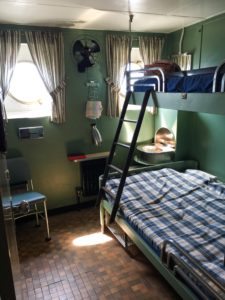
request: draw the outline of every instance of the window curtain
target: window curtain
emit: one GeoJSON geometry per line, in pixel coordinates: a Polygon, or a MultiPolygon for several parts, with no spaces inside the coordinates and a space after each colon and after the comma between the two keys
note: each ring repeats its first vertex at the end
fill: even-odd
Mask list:
{"type": "Polygon", "coordinates": [[[126,67],[129,61],[129,55],[130,41],[129,36],[119,35],[112,35],[110,34],[106,36],[106,54],[107,72],[107,76],[106,81],[108,84],[108,98],[107,115],[111,117],[118,117],[120,112],[119,113],[119,108],[120,92],[122,81],[125,75],[126,67]]]}
{"type": "Polygon", "coordinates": [[[139,47],[141,56],[145,66],[153,63],[155,61],[161,59],[161,56],[164,43],[164,39],[163,37],[151,36],[153,37],[145,36],[139,36],[139,47]]]}
{"type": "Polygon", "coordinates": [[[178,54],[172,55],[171,60],[172,58],[172,61],[179,65],[182,71],[183,70],[190,70],[191,68],[192,60],[192,56],[191,54],[183,53],[182,54],[178,54]]]}
{"type": "Polygon", "coordinates": [[[51,118],[52,122],[60,124],[65,122],[65,77],[64,54],[64,48],[63,37],[61,32],[51,32],[29,31],[30,32],[25,32],[26,40],[34,62],[37,67],[39,72],[48,91],[52,97],[53,101],[52,114],[51,118]]]}
{"type": "Polygon", "coordinates": [[[9,90],[10,84],[11,79],[16,65],[18,53],[20,48],[21,38],[21,34],[19,31],[5,30],[0,30],[0,98],[2,107],[2,111],[5,118],[6,118],[6,115],[3,102],[4,102],[5,98],[6,97],[9,90]]]}

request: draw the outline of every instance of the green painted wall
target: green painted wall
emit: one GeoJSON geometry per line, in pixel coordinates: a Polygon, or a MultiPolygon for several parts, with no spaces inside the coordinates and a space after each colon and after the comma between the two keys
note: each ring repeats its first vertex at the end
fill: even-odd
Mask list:
{"type": "MultiPolygon", "coordinates": [[[[193,54],[193,60],[192,67],[195,68],[199,68],[199,65],[201,53],[201,38],[202,26],[201,24],[197,24],[197,25],[185,28],[184,31],[184,35],[181,52],[187,52],[193,54]]],[[[175,32],[168,35],[166,41],[163,54],[164,57],[169,60],[172,54],[178,54],[179,52],[179,46],[181,35],[181,30],[175,32]]]]}
{"type": "MultiPolygon", "coordinates": [[[[196,159],[199,163],[201,169],[208,171],[216,175],[223,180],[225,180],[225,161],[224,157],[225,149],[225,138],[224,134],[225,122],[225,116],[185,112],[179,111],[177,119],[177,148],[176,159],[182,159],[186,158],[196,159]]],[[[221,63],[225,58],[225,43],[223,43],[225,37],[225,33],[223,29],[225,25],[225,15],[221,15],[201,23],[185,28],[185,31],[183,43],[183,52],[191,52],[193,55],[193,68],[215,66],[221,63]]],[[[165,57],[169,57],[173,53],[177,52],[180,38],[180,31],[170,34],[167,38],[167,45],[165,48],[165,57]]]]}
{"type": "Polygon", "coordinates": [[[106,108],[106,90],[104,80],[106,71],[104,62],[105,58],[104,53],[104,32],[91,32],[91,36],[98,40],[101,46],[102,51],[97,64],[84,73],[78,73],[75,62],[72,56],[71,48],[75,40],[87,32],[72,30],[64,30],[65,52],[66,82],[66,123],[62,125],[56,125],[49,122],[48,118],[32,119],[25,119],[9,120],[7,126],[8,148],[8,156],[13,156],[16,154],[21,154],[26,157],[31,165],[34,183],[35,187],[48,196],[48,207],[53,208],[75,204],[75,186],[80,186],[80,179],[79,164],[72,163],[67,160],[67,154],[72,153],[90,153],[107,151],[111,143],[111,136],[113,135],[116,125],[116,120],[106,118],[104,114],[101,119],[97,121],[97,125],[101,133],[104,141],[101,147],[96,147],[92,142],[90,131],[90,126],[91,122],[85,118],[85,106],[88,91],[85,83],[90,80],[94,80],[98,81],[100,85],[99,92],[99,99],[103,100],[104,111],[106,108]],[[18,139],[17,132],[19,127],[31,126],[40,125],[44,126],[44,138],[37,140],[22,140],[18,139]]]}
{"type": "Polygon", "coordinates": [[[225,137],[224,133],[225,123],[225,116],[215,116],[208,114],[200,114],[195,113],[193,117],[193,121],[189,133],[192,137],[192,143],[190,149],[190,155],[199,161],[200,168],[210,172],[217,175],[221,180],[225,180],[225,160],[224,156],[225,150],[225,137]]]}
{"type": "MultiPolygon", "coordinates": [[[[80,174],[79,163],[73,163],[68,161],[67,154],[74,153],[92,153],[109,151],[118,122],[118,118],[113,119],[105,116],[107,95],[104,79],[106,75],[105,42],[106,31],[87,31],[83,30],[63,29],[65,49],[66,89],[66,123],[62,125],[56,125],[49,122],[48,118],[30,119],[21,119],[9,120],[7,126],[8,152],[8,157],[22,155],[27,158],[31,167],[33,177],[34,185],[38,190],[47,195],[48,199],[48,209],[72,205],[76,203],[75,192],[75,187],[80,186],[80,174]],[[93,144],[91,136],[91,121],[85,118],[85,106],[88,95],[88,90],[86,86],[86,82],[92,80],[99,81],[99,98],[102,102],[104,108],[102,117],[97,122],[97,126],[102,135],[103,142],[101,147],[97,147],[93,144]],[[94,67],[89,68],[85,73],[78,73],[76,63],[73,58],[71,49],[74,41],[86,35],[97,40],[101,48],[101,53],[94,67]],[[18,127],[37,126],[42,125],[44,128],[44,138],[36,140],[22,140],[18,138],[18,127]]],[[[144,140],[151,136],[152,117],[147,113],[142,126],[148,128],[148,133],[142,131],[140,140],[144,140]]],[[[125,128],[122,132],[122,138],[125,142],[128,139],[129,131],[125,128]]],[[[24,30],[29,29],[34,29],[38,30],[40,28],[34,28],[18,26],[17,28],[24,30]]],[[[119,162],[123,160],[123,155],[117,153],[116,158],[119,162]]],[[[137,114],[137,111],[131,111],[130,114],[137,114]]],[[[1,28],[8,28],[9,26],[2,25],[1,28]]],[[[10,27],[15,29],[15,26],[10,27]]],[[[135,32],[134,36],[138,35],[135,32]]]]}
{"type": "MultiPolygon", "coordinates": [[[[47,118],[9,120],[7,127],[8,149],[8,156],[23,155],[27,158],[31,166],[35,186],[48,197],[48,207],[53,208],[71,205],[76,203],[75,194],[75,187],[80,185],[80,177],[79,164],[72,163],[67,160],[67,154],[72,152],[95,153],[109,150],[116,128],[118,119],[112,119],[105,116],[106,106],[106,87],[104,81],[106,75],[105,56],[105,31],[88,31],[64,29],[66,78],[66,108],[67,120],[64,125],[51,124],[47,118]],[[85,103],[87,99],[87,90],[85,83],[90,80],[97,80],[100,84],[99,97],[103,102],[103,116],[96,122],[103,138],[103,145],[98,148],[92,144],[90,132],[90,121],[85,118],[85,103]],[[96,65],[83,74],[77,72],[76,65],[71,54],[71,48],[75,40],[84,34],[89,35],[98,41],[102,50],[96,65]],[[18,140],[17,132],[19,127],[43,125],[45,137],[39,140],[18,140]]],[[[225,117],[221,116],[188,113],[184,112],[174,113],[162,111],[156,118],[156,123],[150,114],[146,113],[139,142],[150,140],[154,137],[155,130],[164,125],[165,119],[169,129],[177,119],[177,151],[176,155],[177,159],[188,158],[194,158],[198,160],[202,169],[208,170],[219,175],[221,178],[225,178],[225,170],[222,165],[225,142],[222,133],[225,117]]],[[[182,50],[193,53],[193,68],[212,66],[222,61],[225,57],[225,46],[222,42],[224,38],[225,15],[185,28],[185,32],[182,50]]],[[[167,36],[164,53],[164,57],[168,58],[170,54],[178,52],[179,48],[180,30],[167,36]]],[[[128,141],[129,130],[125,128],[122,132],[123,141],[128,141]]],[[[123,160],[123,154],[117,153],[118,162],[123,160]]],[[[137,111],[130,111],[130,115],[137,114],[137,111]]],[[[18,27],[25,30],[25,27],[18,27]]]]}
{"type": "Polygon", "coordinates": [[[162,108],[158,110],[158,112],[155,117],[155,133],[160,127],[164,127],[169,129],[173,134],[176,140],[177,132],[177,111],[168,109],[162,109],[162,108]]]}
{"type": "MultiPolygon", "coordinates": [[[[184,36],[182,46],[182,52],[187,52],[192,53],[193,57],[193,68],[195,69],[200,67],[202,68],[204,67],[215,66],[221,63],[225,58],[225,45],[223,42],[225,38],[225,33],[223,29],[225,25],[225,13],[223,15],[216,17],[210,19],[192,26],[184,28],[184,36]]],[[[169,59],[171,54],[178,53],[179,49],[179,43],[181,35],[181,30],[168,34],[164,51],[164,57],[169,59]]]]}
{"type": "MultiPolygon", "coordinates": [[[[144,117],[138,138],[137,142],[138,144],[147,143],[151,142],[154,137],[155,128],[154,117],[149,111],[146,111],[144,117]]],[[[135,127],[135,123],[130,123],[124,122],[122,128],[120,136],[120,141],[126,143],[130,143],[132,138],[135,127]]],[[[115,165],[119,165],[122,169],[125,164],[125,160],[127,156],[127,149],[125,149],[117,147],[116,155],[115,156],[113,162],[115,165]]],[[[128,119],[137,120],[139,115],[140,109],[140,107],[136,105],[133,106],[128,108],[126,115],[127,120],[128,119]]]]}

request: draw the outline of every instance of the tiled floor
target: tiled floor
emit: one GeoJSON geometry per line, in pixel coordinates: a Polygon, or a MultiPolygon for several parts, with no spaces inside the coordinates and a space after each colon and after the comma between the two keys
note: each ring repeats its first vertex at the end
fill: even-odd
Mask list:
{"type": "Polygon", "coordinates": [[[149,263],[145,259],[140,253],[135,256],[135,258],[131,258],[123,248],[113,239],[99,245],[102,240],[93,241],[92,245],[78,244],[86,241],[84,240],[87,235],[87,242],[92,242],[91,237],[95,237],[95,233],[100,232],[99,219],[99,214],[97,208],[89,208],[78,211],[74,211],[49,217],[52,240],[49,242],[44,242],[45,232],[45,227],[43,223],[40,228],[35,228],[32,222],[17,224],[17,231],[18,243],[21,265],[21,282],[22,296],[16,297],[19,299],[61,299],[97,299],[101,300],[106,299],[114,300],[125,299],[129,300],[136,299],[148,299],[155,300],[157,299],[170,300],[180,299],[167,283],[149,263]],[[82,239],[74,240],[80,237],[84,237],[82,239]]]}

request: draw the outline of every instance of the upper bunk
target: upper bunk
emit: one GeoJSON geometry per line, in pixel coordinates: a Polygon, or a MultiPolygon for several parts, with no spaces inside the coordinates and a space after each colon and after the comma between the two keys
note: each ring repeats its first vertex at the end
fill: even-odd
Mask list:
{"type": "Polygon", "coordinates": [[[161,108],[195,112],[199,112],[225,115],[225,60],[221,64],[215,67],[205,68],[187,71],[181,71],[171,72],[165,65],[165,63],[155,63],[146,67],[145,69],[128,71],[127,74],[127,89],[133,91],[133,104],[140,105],[143,99],[143,95],[146,90],[151,90],[155,92],[151,93],[148,106],[155,106],[161,108]],[[136,75],[138,73],[142,74],[142,77],[136,75]]]}

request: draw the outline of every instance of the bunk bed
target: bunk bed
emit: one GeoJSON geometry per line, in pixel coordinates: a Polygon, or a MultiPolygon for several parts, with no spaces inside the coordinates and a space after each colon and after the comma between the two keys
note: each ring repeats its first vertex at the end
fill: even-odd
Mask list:
{"type": "Polygon", "coordinates": [[[215,67],[210,67],[185,71],[181,71],[174,67],[174,63],[169,62],[165,63],[156,62],[156,63],[147,66],[145,69],[129,71],[127,72],[128,86],[129,88],[135,90],[133,91],[141,92],[145,91],[149,88],[159,92],[171,92],[175,93],[179,92],[186,93],[205,93],[224,92],[225,82],[225,62],[222,62],[219,66],[215,67]],[[136,76],[137,72],[143,73],[143,77],[138,81],[136,76]],[[172,65],[169,69],[168,65],[172,65]],[[177,70],[174,73],[173,70],[177,70]]]}
{"type": "MultiPolygon", "coordinates": [[[[99,197],[100,207],[100,218],[103,232],[106,227],[111,229],[111,223],[117,224],[125,234],[124,244],[126,248],[128,238],[131,239],[172,286],[183,299],[225,299],[225,234],[224,227],[225,205],[225,184],[221,182],[214,176],[198,169],[197,161],[176,161],[150,166],[129,169],[137,139],[138,129],[135,133],[128,151],[128,157],[123,170],[113,165],[112,162],[116,147],[121,144],[118,140],[121,127],[124,120],[129,122],[133,120],[125,120],[125,115],[128,103],[130,99],[136,100],[141,98],[141,116],[147,105],[155,105],[159,107],[180,110],[225,114],[224,73],[224,62],[218,68],[210,68],[211,90],[190,93],[186,91],[177,91],[170,92],[166,91],[168,74],[164,74],[162,69],[154,67],[144,72],[148,80],[157,77],[158,87],[148,88],[144,85],[142,90],[137,91],[143,82],[144,78],[134,83],[131,72],[128,75],[128,79],[131,83],[125,102],[125,107],[122,112],[116,134],[109,157],[108,166],[105,170],[100,187],[99,197]]],[[[208,70],[191,72],[195,74],[208,74],[208,70]]],[[[193,75],[178,72],[184,82],[184,77],[193,75]]],[[[137,123],[140,127],[142,115],[137,123]]]]}
{"type": "Polygon", "coordinates": [[[170,109],[200,112],[215,114],[225,114],[225,103],[224,99],[225,85],[225,60],[221,64],[216,67],[211,67],[187,71],[167,72],[160,66],[149,67],[146,69],[131,71],[127,72],[127,83],[128,89],[133,91],[132,99],[134,104],[140,105],[142,102],[144,92],[149,89],[154,91],[148,104],[150,106],[156,106],[170,109]],[[137,72],[143,74],[143,77],[137,77],[137,72]]]}

